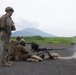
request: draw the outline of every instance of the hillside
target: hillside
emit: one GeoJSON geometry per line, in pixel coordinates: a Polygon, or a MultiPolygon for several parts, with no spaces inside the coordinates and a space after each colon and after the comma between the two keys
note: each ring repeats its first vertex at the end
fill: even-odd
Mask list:
{"type": "Polygon", "coordinates": [[[27,28],[20,31],[17,31],[12,34],[12,36],[39,36],[37,35],[44,37],[57,37],[55,35],[49,34],[35,28],[27,28]]]}

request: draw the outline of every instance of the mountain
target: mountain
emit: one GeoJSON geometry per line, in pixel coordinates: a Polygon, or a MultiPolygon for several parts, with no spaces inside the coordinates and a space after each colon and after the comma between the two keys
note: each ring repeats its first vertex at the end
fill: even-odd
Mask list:
{"type": "Polygon", "coordinates": [[[12,34],[12,36],[39,36],[37,35],[44,37],[57,37],[51,34],[46,33],[42,31],[35,28],[27,28],[20,31],[17,31],[12,34]]]}

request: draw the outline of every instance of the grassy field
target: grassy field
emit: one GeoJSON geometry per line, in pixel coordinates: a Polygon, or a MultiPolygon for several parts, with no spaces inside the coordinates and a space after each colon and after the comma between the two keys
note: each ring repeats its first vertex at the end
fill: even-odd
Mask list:
{"type": "MultiPolygon", "coordinates": [[[[26,41],[27,42],[35,42],[39,44],[75,44],[76,42],[76,37],[47,37],[35,36],[31,36],[29,37],[23,37],[26,41]]],[[[12,37],[12,39],[16,39],[16,37],[12,37]]]]}

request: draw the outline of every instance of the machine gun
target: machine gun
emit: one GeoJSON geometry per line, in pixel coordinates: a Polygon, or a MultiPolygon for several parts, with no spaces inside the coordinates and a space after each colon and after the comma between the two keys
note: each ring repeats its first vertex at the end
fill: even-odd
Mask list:
{"type": "Polygon", "coordinates": [[[48,48],[44,47],[46,48],[39,48],[39,45],[36,43],[31,43],[31,51],[32,49],[35,53],[36,51],[38,55],[40,52],[43,53],[45,52],[46,54],[48,51],[55,50],[66,50],[68,48],[53,48],[55,47],[48,48]]]}

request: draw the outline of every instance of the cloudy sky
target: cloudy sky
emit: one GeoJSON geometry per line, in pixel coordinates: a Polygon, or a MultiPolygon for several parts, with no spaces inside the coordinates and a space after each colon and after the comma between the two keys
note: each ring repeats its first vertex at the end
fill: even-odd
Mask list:
{"type": "Polygon", "coordinates": [[[12,17],[15,23],[17,30],[21,30],[29,27],[33,27],[41,30],[48,33],[58,36],[68,36],[66,37],[76,36],[76,0],[0,0],[0,15],[3,15],[5,12],[5,8],[8,6],[10,6],[14,8],[15,12],[14,12],[12,17]]]}

